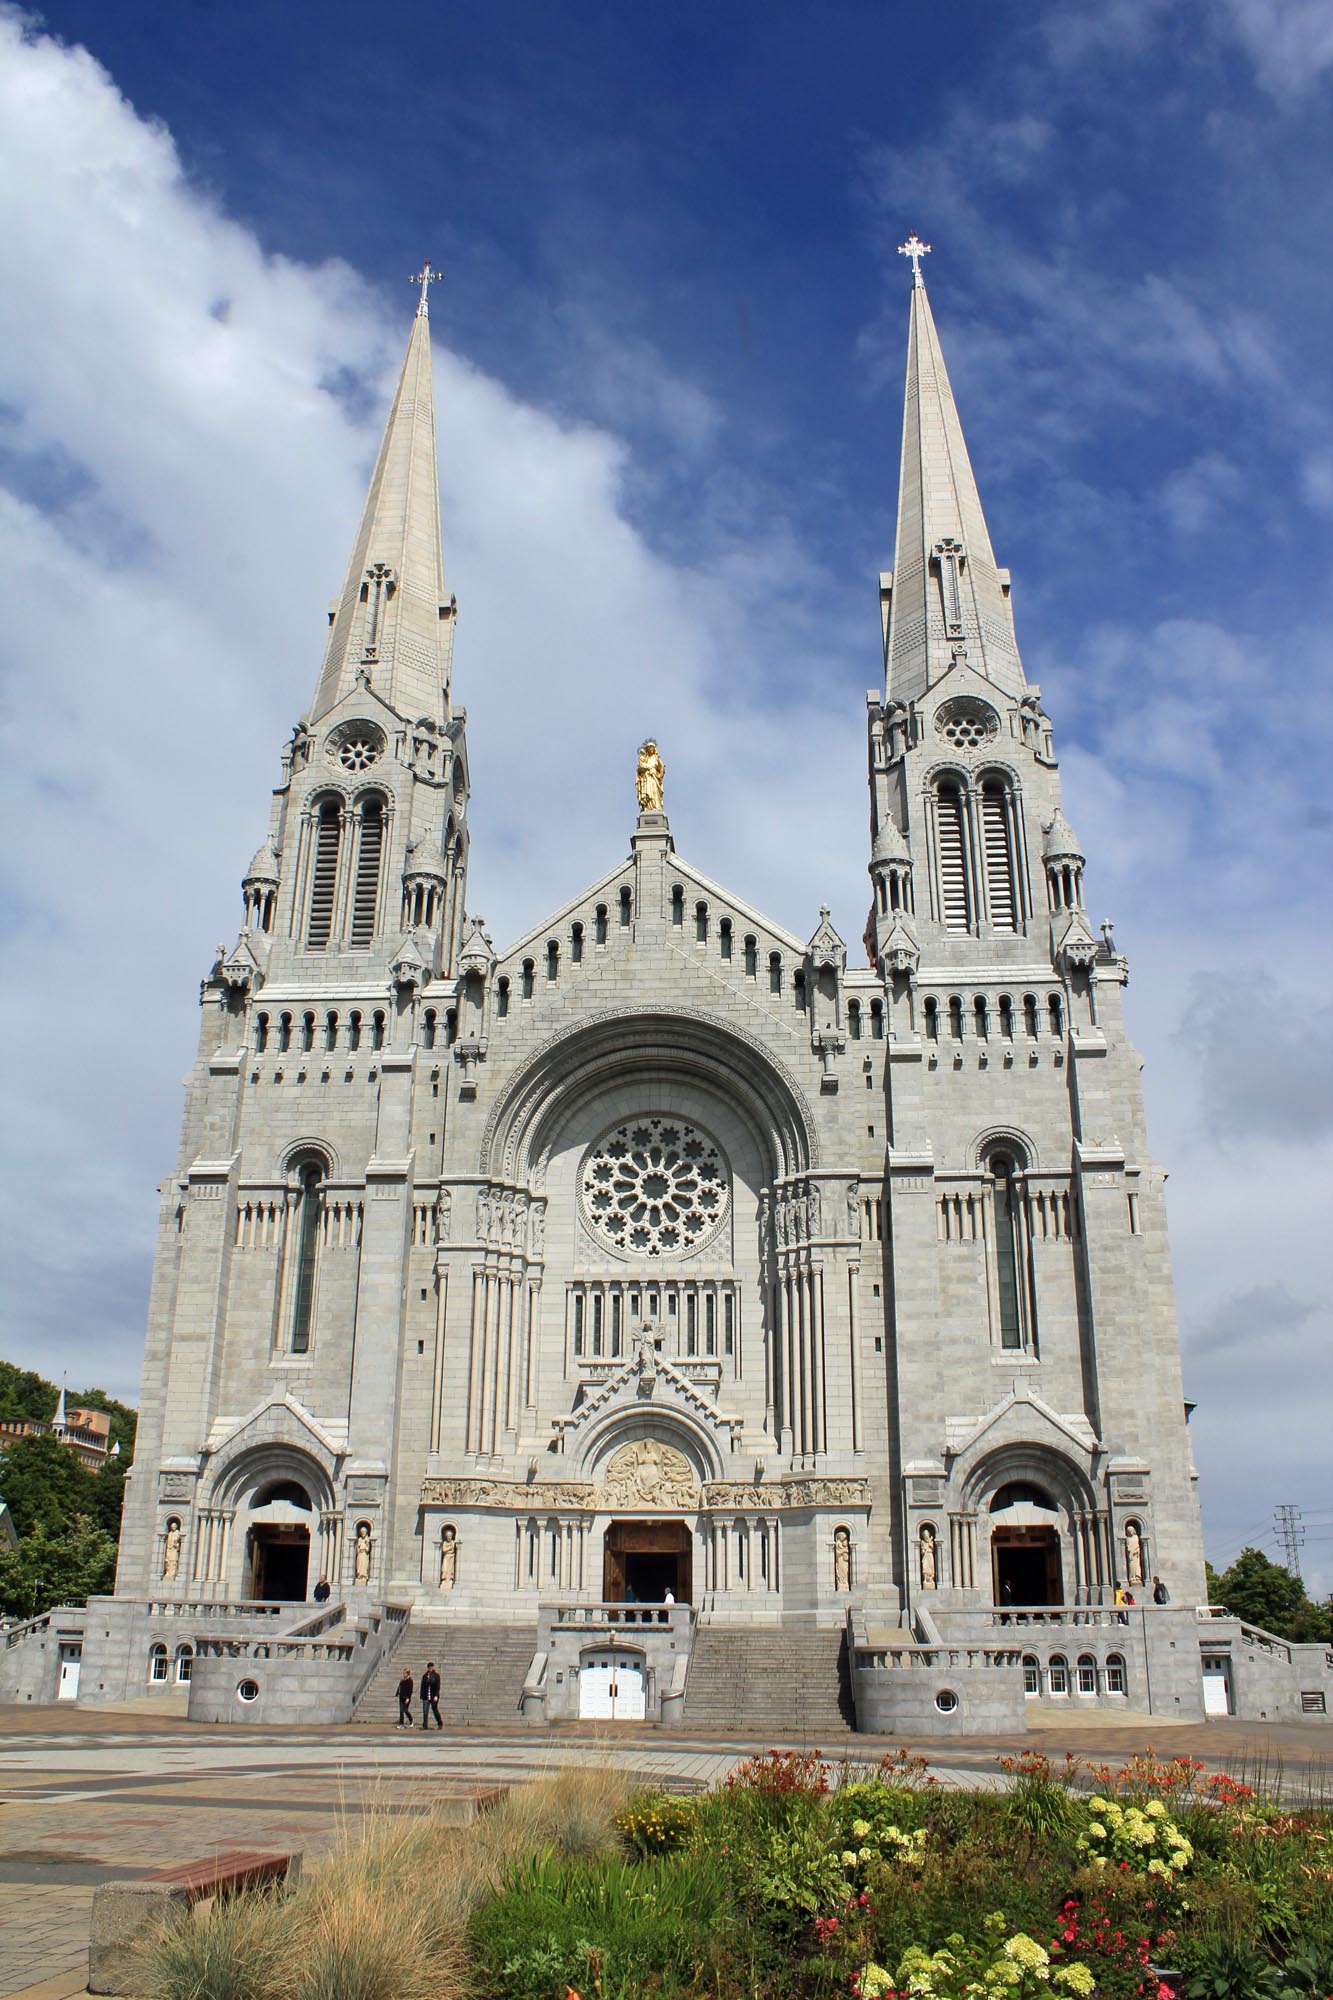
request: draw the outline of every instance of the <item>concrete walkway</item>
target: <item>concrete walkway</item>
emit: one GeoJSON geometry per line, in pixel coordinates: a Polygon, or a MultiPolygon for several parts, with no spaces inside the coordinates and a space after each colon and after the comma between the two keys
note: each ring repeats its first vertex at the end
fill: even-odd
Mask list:
{"type": "MultiPolygon", "coordinates": [[[[497,1733],[402,1734],[359,1727],[300,1730],[201,1727],[139,1706],[116,1711],[65,1705],[0,1709],[0,1993],[55,2000],[81,1990],[93,1887],[231,1845],[300,1846],[310,1862],[356,1832],[368,1815],[421,1811],[446,1793],[529,1781],[568,1763],[614,1765],[641,1773],[645,1783],[714,1783],[741,1758],[770,1745],[664,1733],[640,1726],[497,1733]]],[[[1326,1723],[1171,1725],[1127,1716],[1060,1719],[1025,1736],[916,1745],[946,1783],[1000,1783],[996,1755],[1026,1747],[1118,1762],[1150,1742],[1160,1755],[1188,1752],[1218,1769],[1282,1771],[1289,1787],[1303,1793],[1307,1778],[1333,1796],[1333,1734],[1326,1723]]],[[[873,1762],[892,1744],[858,1736],[832,1751],[873,1762]]]]}

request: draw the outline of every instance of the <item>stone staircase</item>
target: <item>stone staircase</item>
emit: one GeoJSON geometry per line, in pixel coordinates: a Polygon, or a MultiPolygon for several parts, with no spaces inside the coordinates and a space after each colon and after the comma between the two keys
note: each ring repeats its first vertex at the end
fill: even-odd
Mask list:
{"type": "MultiPolygon", "coordinates": [[[[516,1728],[519,1724],[518,1699],[537,1644],[537,1626],[484,1625],[470,1626],[414,1623],[410,1617],[395,1650],[382,1662],[357,1703],[353,1721],[360,1724],[391,1726],[397,1721],[396,1687],[405,1669],[411,1672],[416,1689],[428,1660],[433,1660],[441,1679],[440,1710],[445,1728],[516,1728]]],[[[413,1721],[420,1723],[420,1703],[414,1692],[413,1721]]]]}
{"type": "Polygon", "coordinates": [[[687,1677],[683,1724],[685,1733],[718,1733],[733,1737],[827,1748],[848,1736],[855,1727],[844,1630],[791,1625],[765,1628],[704,1626],[697,1630],[687,1677]]]}

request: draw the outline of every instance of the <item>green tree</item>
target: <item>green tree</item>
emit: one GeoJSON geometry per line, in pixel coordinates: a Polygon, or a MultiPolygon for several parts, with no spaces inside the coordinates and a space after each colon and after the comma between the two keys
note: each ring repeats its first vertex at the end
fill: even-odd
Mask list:
{"type": "Polygon", "coordinates": [[[1310,1601],[1301,1579],[1254,1548],[1246,1547],[1216,1583],[1217,1595],[1213,1600],[1210,1582],[1210,1601],[1218,1601],[1236,1616],[1288,1640],[1326,1642],[1329,1636],[1329,1610],[1310,1601]]]}
{"type": "Polygon", "coordinates": [[[49,1433],[6,1438],[0,1451],[0,1495],[6,1500],[17,1532],[23,1539],[40,1529],[51,1535],[58,1534],[75,1514],[88,1515],[93,1511],[93,1492],[97,1477],[66,1447],[49,1433]]]}
{"type": "Polygon", "coordinates": [[[0,1610],[13,1617],[29,1618],[61,1603],[80,1602],[93,1595],[109,1592],[114,1582],[116,1547],[114,1539],[85,1515],[76,1515],[53,1534],[40,1526],[23,1538],[17,1550],[0,1552],[0,1610]]]}
{"type": "Polygon", "coordinates": [[[8,1361],[0,1360],[0,1421],[50,1421],[56,1406],[57,1392],[55,1387],[34,1371],[21,1369],[8,1361]]]}

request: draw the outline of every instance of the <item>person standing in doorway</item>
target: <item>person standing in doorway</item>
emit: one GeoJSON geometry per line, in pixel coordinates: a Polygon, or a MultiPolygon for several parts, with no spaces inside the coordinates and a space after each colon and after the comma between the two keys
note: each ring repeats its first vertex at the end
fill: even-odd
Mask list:
{"type": "Polygon", "coordinates": [[[669,1585],[665,1591],[663,1601],[666,1606],[673,1606],[676,1601],[674,1590],[669,1585]]]}
{"type": "Polygon", "coordinates": [[[1170,1596],[1167,1587],[1158,1575],[1154,1575],[1152,1585],[1153,1602],[1157,1605],[1164,1605],[1170,1602],[1170,1596]]]}
{"type": "Polygon", "coordinates": [[[396,1727],[400,1729],[413,1727],[412,1703],[414,1691],[414,1682],[410,1670],[405,1669],[396,1689],[398,1704],[398,1719],[396,1727]]]}
{"type": "Polygon", "coordinates": [[[422,1709],[422,1728],[427,1731],[432,1713],[438,1729],[443,1729],[439,1706],[440,1677],[433,1662],[428,1662],[420,1683],[419,1692],[422,1709]]]}

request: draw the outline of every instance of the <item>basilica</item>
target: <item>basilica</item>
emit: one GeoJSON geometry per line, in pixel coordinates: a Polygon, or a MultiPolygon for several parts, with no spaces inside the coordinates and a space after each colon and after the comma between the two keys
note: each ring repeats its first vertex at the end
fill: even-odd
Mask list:
{"type": "Polygon", "coordinates": [[[241,889],[240,933],[206,973],[179,1160],[163,1184],[138,1440],[104,1652],[90,1696],[189,1667],[192,1713],[284,1716],[283,1676],[339,1673],[350,1716],[407,1629],[427,1630],[443,1662],[467,1658],[525,1721],[608,1713],[699,1723],[724,1676],[770,1702],[783,1679],[859,1728],[1021,1726],[1025,1703],[1071,1701],[1190,1716],[1253,1688],[1240,1632],[1206,1626],[1201,1530],[1182,1387],[1161,1171],[1147,1147],[1138,1057],[1122,1024],[1126,958],[1085,907],[1084,854],[1062,807],[1058,732],[1019,656],[1008,570],[996,561],[913,239],[894,569],[880,576],[882,671],[866,703],[868,794],[865,939],[843,940],[822,909],[795,930],[746,904],[675,846],[666,761],[686,747],[648,742],[625,764],[626,847],[524,937],[495,940],[470,904],[466,680],[441,532],[426,270],[400,376],[310,702],[293,730],[241,889]]]}

